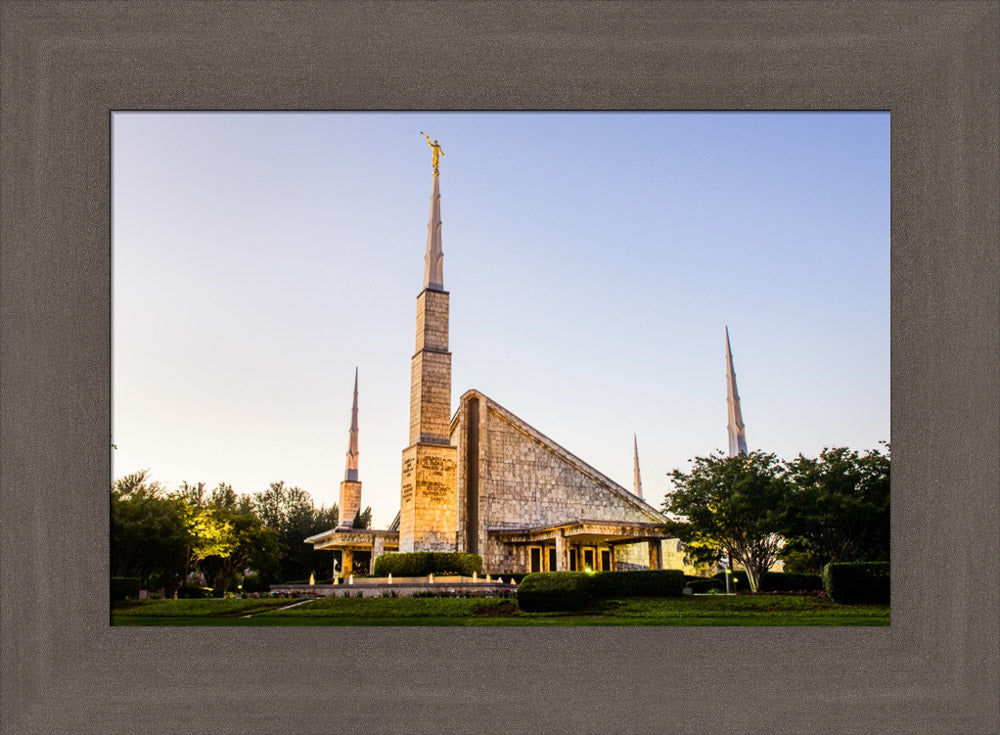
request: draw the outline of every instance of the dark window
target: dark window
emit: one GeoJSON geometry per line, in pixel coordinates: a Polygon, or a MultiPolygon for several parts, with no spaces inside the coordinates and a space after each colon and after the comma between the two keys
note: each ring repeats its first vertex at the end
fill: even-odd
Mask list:
{"type": "Polygon", "coordinates": [[[607,571],[611,569],[611,554],[610,550],[605,549],[601,551],[601,568],[603,571],[607,571]]]}
{"type": "Polygon", "coordinates": [[[541,572],[541,548],[530,548],[530,572],[541,572]]]}
{"type": "Polygon", "coordinates": [[[570,562],[570,571],[576,571],[577,567],[577,550],[570,546],[569,552],[570,562]]]}
{"type": "Polygon", "coordinates": [[[585,569],[594,570],[594,549],[586,549],[584,552],[584,565],[585,569]]]}
{"type": "Polygon", "coordinates": [[[553,546],[548,549],[549,570],[554,572],[557,568],[557,557],[556,550],[553,546]]]}

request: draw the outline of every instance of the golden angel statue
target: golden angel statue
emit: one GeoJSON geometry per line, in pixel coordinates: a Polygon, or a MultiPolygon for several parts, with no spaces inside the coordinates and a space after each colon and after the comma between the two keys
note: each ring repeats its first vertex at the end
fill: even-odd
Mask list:
{"type": "Polygon", "coordinates": [[[444,156],[444,154],[438,141],[436,139],[432,142],[428,135],[421,131],[420,134],[424,136],[428,144],[432,150],[432,166],[435,173],[438,173],[439,157],[444,156]]]}

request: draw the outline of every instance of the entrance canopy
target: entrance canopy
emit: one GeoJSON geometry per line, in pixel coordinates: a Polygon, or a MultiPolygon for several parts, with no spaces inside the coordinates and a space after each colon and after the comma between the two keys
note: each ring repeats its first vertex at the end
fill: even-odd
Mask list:
{"type": "Polygon", "coordinates": [[[636,543],[641,541],[666,539],[671,537],[660,524],[650,523],[590,520],[575,520],[557,525],[528,528],[493,528],[488,530],[489,535],[504,543],[517,544],[536,544],[563,538],[575,543],[613,545],[636,543]]]}
{"type": "Polygon", "coordinates": [[[306,538],[303,542],[312,544],[316,550],[334,550],[347,548],[362,550],[371,550],[376,546],[385,551],[398,549],[398,532],[394,531],[369,529],[358,529],[347,527],[338,527],[306,538]]]}

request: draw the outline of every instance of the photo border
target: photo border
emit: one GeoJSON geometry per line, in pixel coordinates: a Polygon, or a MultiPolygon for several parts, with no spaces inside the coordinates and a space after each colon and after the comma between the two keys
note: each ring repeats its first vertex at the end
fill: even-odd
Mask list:
{"type": "Polygon", "coordinates": [[[4,2],[0,7],[0,199],[2,352],[0,356],[0,722],[5,733],[52,733],[439,732],[777,733],[826,732],[993,733],[1000,730],[998,627],[1000,480],[998,185],[1000,3],[992,2],[361,3],[4,2]],[[121,628],[108,622],[108,487],[110,480],[110,115],[113,110],[887,110],[892,113],[891,382],[893,601],[889,628],[333,628],[121,628]]]}

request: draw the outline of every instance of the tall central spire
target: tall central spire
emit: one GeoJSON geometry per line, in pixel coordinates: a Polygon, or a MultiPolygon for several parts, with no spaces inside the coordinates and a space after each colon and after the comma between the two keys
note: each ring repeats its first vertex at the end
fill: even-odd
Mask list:
{"type": "Polygon", "coordinates": [[[356,368],[351,424],[344,480],[354,481],[358,481],[358,459],[359,455],[358,446],[358,369],[356,368]]]}
{"type": "Polygon", "coordinates": [[[634,494],[641,499],[643,497],[638,455],[637,448],[637,438],[634,433],[634,494]]]}
{"type": "Polygon", "coordinates": [[[736,378],[731,351],[728,327],[726,327],[726,374],[728,419],[729,457],[747,453],[745,430],[742,418],[739,395],[737,389],[736,378]]]}
{"type": "Polygon", "coordinates": [[[427,248],[425,260],[424,288],[440,291],[444,291],[443,282],[443,257],[441,235],[442,223],[440,215],[439,156],[444,156],[437,140],[431,142],[430,137],[424,134],[428,144],[432,150],[432,161],[433,173],[428,230],[427,248]]]}
{"type": "Polygon", "coordinates": [[[440,144],[424,134],[432,153],[433,178],[423,287],[417,298],[415,351],[411,359],[411,392],[409,445],[402,452],[402,463],[399,526],[399,548],[401,552],[424,551],[456,551],[457,525],[457,467],[458,447],[451,444],[451,382],[452,356],[449,350],[449,294],[443,287],[439,174],[440,144]]]}

